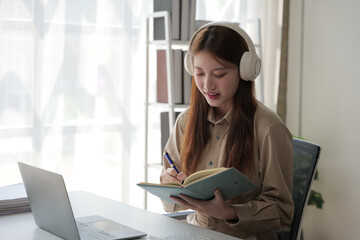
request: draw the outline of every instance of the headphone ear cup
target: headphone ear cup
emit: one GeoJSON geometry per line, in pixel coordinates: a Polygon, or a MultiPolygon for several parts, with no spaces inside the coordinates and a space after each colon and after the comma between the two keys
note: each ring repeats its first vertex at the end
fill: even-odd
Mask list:
{"type": "Polygon", "coordinates": [[[192,76],[194,75],[193,66],[191,53],[190,55],[189,52],[187,52],[184,58],[184,67],[187,72],[192,76]]]}
{"type": "Polygon", "coordinates": [[[247,81],[254,81],[259,74],[260,72],[261,66],[261,62],[257,55],[250,52],[245,52],[242,57],[240,61],[239,69],[240,73],[240,78],[247,81]]]}

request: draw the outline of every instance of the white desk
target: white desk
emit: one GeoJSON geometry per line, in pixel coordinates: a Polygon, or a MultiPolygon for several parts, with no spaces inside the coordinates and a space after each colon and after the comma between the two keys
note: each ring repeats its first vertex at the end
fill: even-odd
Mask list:
{"type": "MultiPolygon", "coordinates": [[[[177,220],[128,205],[111,200],[92,194],[85,192],[70,192],[70,198],[75,217],[79,217],[93,215],[99,215],[117,222],[134,228],[143,231],[149,235],[143,239],[159,239],[186,232],[190,232],[211,237],[214,239],[229,240],[237,238],[199,227],[188,224],[177,220]],[[159,237],[153,238],[150,236],[159,237]]],[[[44,240],[61,239],[37,227],[31,213],[22,213],[0,217],[0,239],[8,240],[25,240],[29,239],[44,240]]]]}

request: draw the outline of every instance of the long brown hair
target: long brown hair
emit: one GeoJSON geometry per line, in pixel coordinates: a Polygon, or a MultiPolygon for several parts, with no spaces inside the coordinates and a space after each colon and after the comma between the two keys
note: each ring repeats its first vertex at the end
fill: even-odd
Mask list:
{"type": "MultiPolygon", "coordinates": [[[[257,104],[254,91],[254,83],[250,81],[239,80],[239,86],[233,98],[233,118],[228,133],[226,147],[226,160],[224,164],[225,167],[234,167],[246,174],[253,167],[254,147],[254,133],[253,128],[254,116],[257,104]]],[[[182,171],[188,174],[195,172],[200,161],[202,153],[210,137],[210,131],[207,118],[210,107],[205,98],[198,89],[194,80],[192,85],[189,111],[187,117],[187,123],[183,141],[182,139],[180,154],[182,171]]],[[[226,27],[218,26],[209,26],[196,34],[189,49],[189,53],[195,53],[201,51],[206,51],[212,54],[218,59],[239,65],[241,57],[244,52],[248,50],[246,43],[240,35],[233,30],[226,27]]]]}

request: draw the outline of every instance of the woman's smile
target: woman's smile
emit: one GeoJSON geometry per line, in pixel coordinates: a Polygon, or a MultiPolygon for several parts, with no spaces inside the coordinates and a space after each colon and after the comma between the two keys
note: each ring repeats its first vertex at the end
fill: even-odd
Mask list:
{"type": "Polygon", "coordinates": [[[209,98],[213,100],[215,100],[219,98],[220,96],[220,94],[216,93],[208,92],[206,93],[208,97],[209,98]]]}

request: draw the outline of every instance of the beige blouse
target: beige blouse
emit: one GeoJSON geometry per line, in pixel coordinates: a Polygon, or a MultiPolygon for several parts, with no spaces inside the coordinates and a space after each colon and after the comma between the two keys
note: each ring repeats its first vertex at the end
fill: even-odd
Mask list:
{"type": "MultiPolygon", "coordinates": [[[[241,238],[245,238],[255,236],[259,239],[273,239],[273,230],[281,229],[287,226],[291,223],[293,214],[293,202],[292,198],[293,186],[293,152],[292,135],[277,115],[271,110],[258,101],[254,122],[255,150],[254,169],[251,175],[247,175],[257,186],[255,190],[248,192],[226,202],[235,208],[239,219],[237,223],[232,223],[209,216],[197,213],[193,215],[188,216],[187,221],[190,223],[201,226],[241,238]]],[[[219,167],[223,166],[225,154],[225,149],[228,131],[232,118],[232,110],[222,119],[216,122],[214,120],[213,110],[211,109],[208,116],[208,123],[211,130],[211,137],[204,150],[198,170],[219,167]]],[[[185,117],[188,111],[183,111],[179,116],[165,148],[165,149],[172,157],[175,164],[180,170],[180,145],[184,132],[186,124],[185,117]]],[[[184,210],[184,207],[178,204],[163,202],[164,209],[169,212],[184,210]]],[[[163,159],[164,165],[163,171],[170,167],[166,159],[163,159]]]]}

